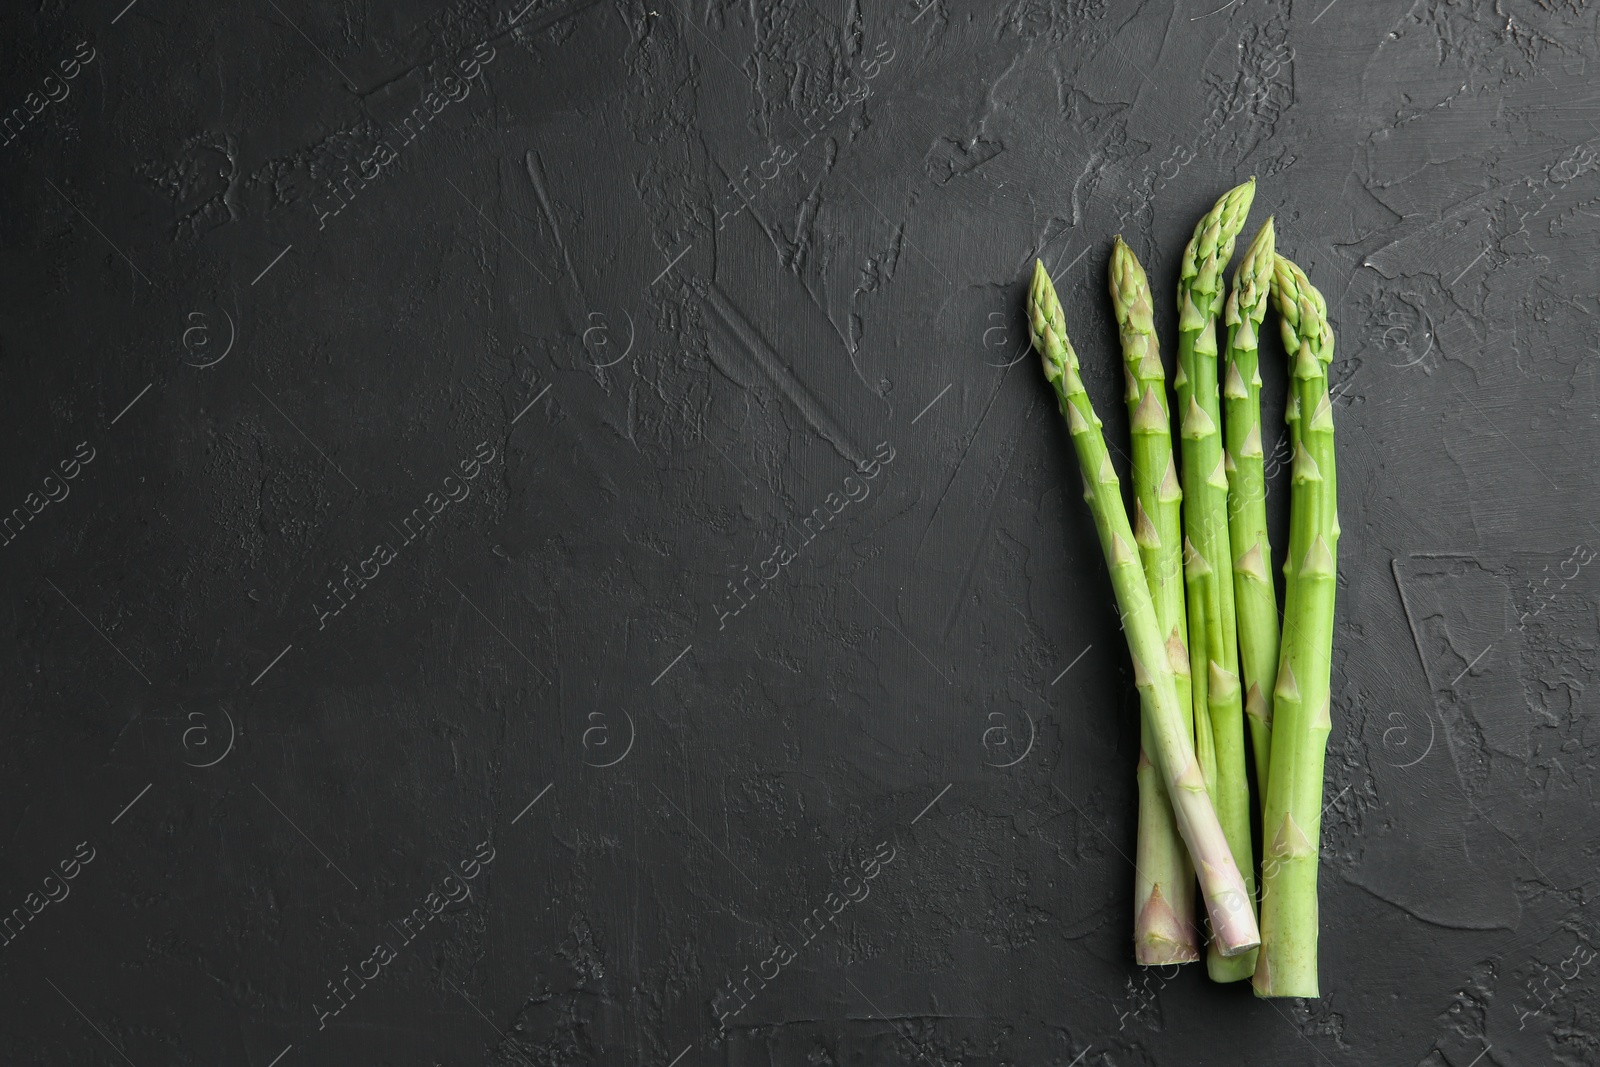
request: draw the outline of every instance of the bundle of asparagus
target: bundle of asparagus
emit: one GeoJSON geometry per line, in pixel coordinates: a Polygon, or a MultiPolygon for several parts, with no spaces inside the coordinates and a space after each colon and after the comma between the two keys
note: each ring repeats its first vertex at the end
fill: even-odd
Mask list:
{"type": "Polygon", "coordinates": [[[1141,565],[1133,547],[1135,540],[1100,426],[1080,377],[1077,358],[1066,335],[1062,309],[1041,262],[1037,262],[1029,304],[1031,335],[1068,426],[1085,485],[1084,496],[1089,505],[1108,565],[1140,696],[1143,721],[1151,737],[1178,829],[1194,863],[1216,942],[1224,954],[1233,955],[1255,948],[1260,942],[1253,904],[1207,793],[1178,701],[1168,654],[1141,565]]]}
{"type": "Polygon", "coordinates": [[[1074,445],[1126,636],[1141,704],[1134,926],[1135,960],[1146,966],[1197,960],[1193,896],[1196,875],[1210,924],[1207,971],[1215,981],[1252,980],[1261,996],[1317,996],[1317,868],[1323,765],[1328,732],[1337,523],[1331,410],[1327,373],[1334,347],[1323,298],[1297,266],[1277,253],[1270,217],[1250,243],[1225,295],[1222,278],[1255,193],[1254,178],[1225,194],[1197,225],[1179,266],[1176,408],[1181,444],[1175,461],[1166,376],[1153,323],[1149,282],[1133,251],[1118,236],[1110,253],[1109,288],[1122,346],[1131,434],[1132,523],[1050,279],[1038,260],[1029,294],[1030,330],[1074,445]],[[1293,384],[1285,416],[1295,453],[1281,640],[1266,520],[1260,407],[1259,334],[1270,301],[1278,311],[1293,384]],[[1248,774],[1253,762],[1266,838],[1258,928],[1248,774]],[[1227,330],[1219,369],[1218,315],[1227,330]]]}

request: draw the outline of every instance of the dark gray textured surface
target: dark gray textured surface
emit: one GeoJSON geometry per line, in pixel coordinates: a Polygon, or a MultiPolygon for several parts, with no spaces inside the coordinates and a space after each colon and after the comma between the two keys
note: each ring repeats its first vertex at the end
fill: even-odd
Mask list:
{"type": "Polygon", "coordinates": [[[23,113],[0,146],[5,293],[0,378],[9,438],[0,507],[41,508],[6,539],[0,910],[40,908],[0,949],[0,1059],[9,1064],[679,1064],[1582,1064],[1598,1058],[1594,696],[1600,611],[1592,526],[1599,147],[1596,10],[1584,3],[1185,3],[708,3],[204,4],[98,2],[7,7],[3,114],[23,113]],[[1323,876],[1323,1000],[1281,1003],[1129,963],[1135,705],[1106,582],[1061,430],[1025,344],[1019,304],[1033,255],[1052,267],[1107,426],[1123,433],[1103,272],[1111,234],[1125,234],[1164,293],[1197,213],[1248,174],[1260,177],[1256,209],[1327,294],[1338,332],[1343,552],[1323,876]],[[778,972],[736,1015],[728,983],[778,972]],[[814,910],[838,916],[806,943],[814,910]]]}

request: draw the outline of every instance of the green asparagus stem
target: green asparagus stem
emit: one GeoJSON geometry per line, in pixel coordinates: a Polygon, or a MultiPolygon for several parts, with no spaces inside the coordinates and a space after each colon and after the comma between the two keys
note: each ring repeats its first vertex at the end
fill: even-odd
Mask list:
{"type": "MultiPolygon", "coordinates": [[[[1299,314],[1298,305],[1279,306],[1280,318],[1280,333],[1284,341],[1286,352],[1290,354],[1292,372],[1292,359],[1299,346],[1299,314]]],[[[1291,384],[1286,401],[1285,420],[1288,431],[1291,457],[1298,455],[1300,448],[1300,403],[1291,375],[1291,384]]],[[[1283,570],[1285,577],[1285,615],[1286,619],[1294,585],[1292,577],[1298,561],[1303,555],[1308,542],[1294,540],[1294,522],[1291,514],[1291,533],[1290,552],[1286,554],[1283,570]]],[[[1326,303],[1320,292],[1313,287],[1305,294],[1311,299],[1314,311],[1322,320],[1326,321],[1326,303]]],[[[1300,269],[1291,263],[1287,269],[1294,271],[1300,269]]],[[[1323,359],[1325,366],[1329,359],[1323,359]]]]}
{"type": "MultiPolygon", "coordinates": [[[[1245,717],[1240,682],[1228,518],[1228,483],[1224,461],[1218,384],[1216,319],[1223,306],[1223,272],[1253,200],[1254,178],[1226,193],[1199,222],[1181,263],[1177,299],[1180,310],[1178,358],[1181,408],[1183,517],[1188,565],[1186,575],[1196,733],[1203,718],[1208,722],[1216,771],[1207,786],[1236,861],[1254,897],[1253,852],[1245,748],[1245,717]],[[1203,643],[1196,638],[1196,620],[1203,620],[1203,643]]],[[[1228,960],[1229,953],[1211,949],[1207,955],[1207,973],[1216,981],[1239,981],[1250,976],[1257,964],[1252,952],[1228,960]]]]}
{"type": "Polygon", "coordinates": [[[1178,826],[1197,873],[1219,951],[1232,955],[1252,950],[1260,943],[1251,893],[1235,860],[1209,797],[1184,724],[1166,648],[1120,492],[1120,487],[1096,416],[1079,375],[1078,360],[1066,335],[1062,309],[1043,265],[1037,261],[1029,298],[1031,336],[1068,427],[1085,484],[1085,493],[1108,566],[1140,696],[1143,721],[1148,725],[1157,765],[1162,772],[1178,826]]]}
{"type": "MultiPolygon", "coordinates": [[[[1300,432],[1300,396],[1293,373],[1295,356],[1301,343],[1301,315],[1297,298],[1283,305],[1274,293],[1273,300],[1279,311],[1280,334],[1289,357],[1290,379],[1285,415],[1291,447],[1292,464],[1302,450],[1300,432]]],[[[1315,519],[1308,509],[1295,510],[1291,507],[1289,542],[1283,566],[1285,581],[1285,620],[1294,618],[1297,601],[1297,584],[1294,578],[1309,546],[1315,519]]],[[[1316,319],[1326,326],[1326,305],[1321,293],[1307,283],[1299,288],[1299,295],[1309,299],[1316,319]]],[[[1291,278],[1303,278],[1297,266],[1286,260],[1287,266],[1278,263],[1274,256],[1274,288],[1277,270],[1287,270],[1291,278]]],[[[1331,336],[1329,332],[1328,359],[1318,354],[1326,367],[1332,351],[1331,336]]],[[[1312,322],[1306,327],[1314,331],[1318,327],[1312,322]]],[[[1280,644],[1280,664],[1285,650],[1280,644]]],[[[1294,476],[1291,466],[1291,485],[1294,476]]]]}
{"type": "Polygon", "coordinates": [[[1223,394],[1225,453],[1229,485],[1228,507],[1235,601],[1245,713],[1250,730],[1258,786],[1264,795],[1269,770],[1272,696],[1278,662],[1280,636],[1266,520],[1264,462],[1261,433],[1258,333],[1267,309],[1274,262],[1274,229],[1271,217],[1262,226],[1241,259],[1223,314],[1227,333],[1223,394]]]}
{"type": "MultiPolygon", "coordinates": [[[[1134,532],[1160,632],[1164,635],[1178,703],[1188,720],[1191,697],[1181,553],[1180,487],[1172,448],[1165,372],[1160,358],[1147,276],[1133,253],[1120,237],[1115,238],[1109,269],[1109,287],[1126,367],[1131,435],[1134,532]]],[[[1194,875],[1159,771],[1149,756],[1152,740],[1148,725],[1142,725],[1137,779],[1139,800],[1134,933],[1135,961],[1145,966],[1197,961],[1198,935],[1194,920],[1194,875]]]]}
{"type": "Polygon", "coordinates": [[[1280,312],[1298,406],[1298,436],[1291,487],[1290,563],[1282,654],[1276,683],[1269,780],[1263,813],[1265,841],[1261,918],[1264,939],[1253,984],[1259,996],[1318,996],[1317,950],[1318,926],[1317,884],[1324,761],[1330,725],[1330,681],[1338,537],[1334,437],[1327,373],[1335,347],[1323,299],[1298,267],[1281,255],[1276,257],[1271,296],[1280,312]]]}

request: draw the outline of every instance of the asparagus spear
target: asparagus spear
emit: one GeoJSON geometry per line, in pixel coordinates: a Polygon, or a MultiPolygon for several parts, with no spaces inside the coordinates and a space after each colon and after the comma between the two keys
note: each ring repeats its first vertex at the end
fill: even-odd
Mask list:
{"type": "Polygon", "coordinates": [[[1253,984],[1259,996],[1318,996],[1317,953],[1318,925],[1317,883],[1324,760],[1330,725],[1330,678],[1338,535],[1332,408],[1327,386],[1327,369],[1333,355],[1333,335],[1327,323],[1325,302],[1300,269],[1282,255],[1276,257],[1271,296],[1281,315],[1299,413],[1298,439],[1291,485],[1290,564],[1282,657],[1276,682],[1270,770],[1262,823],[1266,838],[1261,916],[1264,939],[1253,984]]]}
{"type": "Polygon", "coordinates": [[[1085,493],[1109,569],[1140,695],[1143,721],[1148,725],[1158,767],[1162,772],[1179,830],[1195,867],[1214,932],[1214,942],[1225,955],[1247,952],[1260,943],[1250,892],[1230,850],[1205,787],[1179,705],[1165,645],[1120,492],[1120,485],[1079,372],[1078,360],[1066,335],[1062,310],[1044,266],[1037,261],[1029,298],[1031,337],[1068,425],[1085,484],[1085,493]]]}
{"type": "MultiPolygon", "coordinates": [[[[1301,313],[1297,297],[1286,304],[1279,301],[1274,290],[1273,301],[1279,312],[1280,331],[1291,372],[1285,415],[1293,457],[1297,458],[1302,450],[1300,431],[1301,426],[1299,393],[1293,373],[1295,356],[1301,344],[1301,313]]],[[[1305,509],[1297,511],[1291,507],[1290,537],[1283,567],[1285,579],[1285,620],[1293,618],[1297,597],[1296,571],[1310,544],[1310,513],[1305,509]]],[[[1306,276],[1290,261],[1279,264],[1275,255],[1273,288],[1277,288],[1276,273],[1284,269],[1295,282],[1300,296],[1309,299],[1314,317],[1326,329],[1326,306],[1324,297],[1307,281],[1301,286],[1299,280],[1306,276]]],[[[1320,343],[1318,355],[1325,368],[1332,355],[1331,331],[1327,346],[1327,358],[1323,357],[1320,343]]],[[[1319,327],[1313,321],[1305,327],[1314,333],[1319,327]]],[[[1280,645],[1280,664],[1285,649],[1280,645]]],[[[1291,485],[1293,478],[1293,458],[1291,462],[1291,485]]]]}
{"type": "MultiPolygon", "coordinates": [[[[1126,367],[1131,434],[1134,534],[1160,632],[1164,637],[1179,706],[1190,721],[1190,682],[1181,555],[1180,489],[1172,448],[1165,372],[1160,358],[1147,276],[1130,248],[1117,236],[1109,265],[1109,287],[1126,367]]],[[[1199,959],[1194,913],[1194,875],[1159,773],[1149,754],[1153,743],[1149,726],[1142,723],[1140,756],[1136,773],[1139,799],[1134,934],[1136,962],[1147,966],[1189,962],[1199,959]]]]}
{"type": "MultiPolygon", "coordinates": [[[[1222,274],[1253,200],[1254,178],[1226,193],[1199,222],[1182,260],[1177,296],[1180,311],[1178,360],[1181,410],[1183,522],[1186,539],[1188,615],[1190,621],[1194,709],[1197,735],[1208,724],[1215,771],[1206,784],[1253,902],[1254,884],[1250,810],[1244,743],[1244,712],[1240,683],[1228,520],[1227,479],[1223,454],[1217,366],[1216,317],[1222,306],[1222,274]]],[[[1216,981],[1238,981],[1250,976],[1256,964],[1253,952],[1232,960],[1217,949],[1207,953],[1207,973],[1216,981]]]]}
{"type": "Polygon", "coordinates": [[[1229,476],[1228,514],[1241,670],[1245,712],[1249,726],[1258,785],[1264,795],[1269,769],[1272,696],[1279,654],[1279,631],[1276,595],[1270,569],[1271,554],[1266,523],[1264,463],[1261,434],[1258,334],[1267,309],[1274,261],[1274,226],[1270,216],[1257,233],[1241,260],[1223,313],[1227,332],[1224,402],[1225,463],[1229,476]]]}

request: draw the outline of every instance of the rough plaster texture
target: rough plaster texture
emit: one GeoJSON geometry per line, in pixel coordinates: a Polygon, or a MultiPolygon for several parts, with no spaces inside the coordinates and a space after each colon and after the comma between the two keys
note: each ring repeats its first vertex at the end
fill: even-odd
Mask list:
{"type": "Polygon", "coordinates": [[[25,509],[3,545],[0,910],[26,913],[0,950],[0,1063],[61,1065],[1082,1064],[1579,1065],[1599,1060],[1595,685],[1600,666],[1600,569],[1591,564],[1600,167],[1596,7],[1568,0],[1119,3],[610,0],[364,4],[46,1],[3,10],[0,385],[8,434],[0,507],[25,509]],[[1281,242],[1326,292],[1337,331],[1343,551],[1322,887],[1324,999],[1281,1003],[1129,962],[1135,727],[1130,672],[1063,432],[1025,344],[1020,300],[1035,255],[1056,274],[1092,392],[1120,441],[1119,366],[1102,283],[1111,235],[1129,239],[1165,293],[1192,222],[1221,190],[1253,173],[1281,242]]]}

